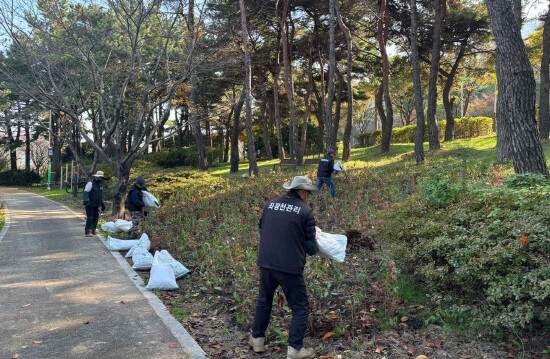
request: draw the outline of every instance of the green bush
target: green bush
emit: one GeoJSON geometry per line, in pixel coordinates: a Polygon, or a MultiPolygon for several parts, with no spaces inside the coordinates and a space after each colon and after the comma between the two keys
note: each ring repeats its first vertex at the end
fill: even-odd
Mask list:
{"type": "Polygon", "coordinates": [[[8,171],[0,172],[0,185],[5,186],[30,186],[41,181],[41,176],[34,172],[28,171],[17,170],[15,171],[8,171]]]}
{"type": "Polygon", "coordinates": [[[495,330],[499,328],[512,331],[531,329],[550,324],[550,267],[547,262],[550,251],[550,211],[550,183],[529,178],[516,175],[507,181],[507,185],[479,189],[463,188],[449,198],[442,194],[445,188],[453,188],[446,178],[442,177],[439,184],[430,183],[430,195],[415,196],[389,210],[381,234],[393,243],[392,250],[402,269],[420,280],[428,289],[433,300],[437,300],[456,318],[466,319],[474,328],[495,330]],[[447,206],[440,206],[442,202],[447,206]]]}
{"type": "MultiPolygon", "coordinates": [[[[455,119],[454,139],[465,139],[489,135],[493,133],[493,119],[486,117],[466,117],[459,119],[455,119]]],[[[412,125],[410,126],[398,127],[393,129],[391,141],[393,143],[414,143],[417,125],[412,125]]],[[[370,147],[381,143],[382,134],[381,130],[370,133],[358,135],[358,139],[362,147],[370,147]]],[[[446,120],[438,122],[439,139],[443,139],[445,134],[446,120]]],[[[429,136],[427,129],[426,130],[424,140],[428,142],[429,136]]]]}
{"type": "MultiPolygon", "coordinates": [[[[145,160],[165,168],[179,167],[181,166],[198,167],[198,156],[197,149],[194,145],[190,147],[165,149],[159,152],[148,154],[142,157],[145,160]]],[[[207,148],[207,157],[209,165],[213,165],[218,164],[222,149],[218,148],[207,148]]]]}

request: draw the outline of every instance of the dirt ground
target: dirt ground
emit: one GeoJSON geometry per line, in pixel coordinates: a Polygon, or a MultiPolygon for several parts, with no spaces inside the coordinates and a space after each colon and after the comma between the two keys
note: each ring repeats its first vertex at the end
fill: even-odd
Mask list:
{"type": "MultiPolygon", "coordinates": [[[[375,311],[376,305],[381,305],[380,290],[374,285],[368,294],[372,299],[369,310],[344,314],[347,318],[339,318],[334,313],[328,318],[312,305],[310,320],[305,341],[305,346],[314,347],[319,358],[328,359],[355,358],[415,358],[420,355],[424,355],[431,359],[492,359],[515,358],[550,359],[549,355],[541,354],[550,342],[550,337],[547,333],[535,338],[519,339],[511,336],[507,342],[494,343],[485,338],[468,339],[438,325],[424,326],[423,320],[416,317],[415,313],[427,308],[413,305],[406,308],[408,315],[400,318],[398,324],[391,328],[382,328],[374,323],[374,318],[369,311],[375,311]],[[333,318],[344,319],[353,322],[353,328],[340,336],[333,318]]],[[[286,358],[286,347],[284,343],[284,337],[287,333],[290,315],[281,305],[274,305],[272,326],[277,326],[278,334],[268,334],[267,342],[268,348],[264,354],[256,354],[248,346],[251,318],[238,323],[230,309],[235,299],[223,291],[205,290],[193,284],[192,266],[191,273],[178,282],[180,289],[169,292],[165,291],[156,293],[172,313],[185,327],[211,358],[219,359],[286,358]]],[[[150,272],[139,272],[146,282],[150,272]]],[[[373,251],[374,247],[366,246],[365,250],[373,251]]],[[[398,307],[403,303],[392,303],[398,307]]]]}

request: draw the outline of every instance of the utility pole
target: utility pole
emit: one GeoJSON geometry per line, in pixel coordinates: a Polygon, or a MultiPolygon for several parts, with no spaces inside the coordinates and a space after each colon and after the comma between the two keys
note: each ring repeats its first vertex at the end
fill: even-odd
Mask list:
{"type": "Polygon", "coordinates": [[[51,189],[51,171],[52,163],[53,149],[51,146],[51,129],[52,125],[51,118],[51,109],[49,112],[49,139],[48,158],[48,185],[47,190],[50,191],[51,189]]]}

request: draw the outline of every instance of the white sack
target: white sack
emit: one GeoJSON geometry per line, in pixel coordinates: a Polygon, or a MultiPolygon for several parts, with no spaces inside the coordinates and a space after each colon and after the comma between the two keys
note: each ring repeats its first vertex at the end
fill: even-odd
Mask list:
{"type": "Polygon", "coordinates": [[[188,269],[178,261],[173,258],[167,250],[161,250],[160,254],[163,260],[164,260],[172,266],[176,279],[180,278],[189,273],[189,269],[188,269]]]}
{"type": "Polygon", "coordinates": [[[147,191],[142,191],[143,195],[143,200],[146,207],[148,207],[159,208],[160,206],[159,202],[155,196],[149,192],[147,191]]]}
{"type": "Polygon", "coordinates": [[[137,247],[133,252],[132,258],[133,264],[132,268],[135,270],[150,270],[152,266],[153,261],[153,257],[146,248],[142,247],[137,247]]]}
{"type": "Polygon", "coordinates": [[[334,164],[333,169],[334,170],[339,171],[339,172],[344,170],[342,165],[341,161],[338,161],[338,162],[334,164]]]}
{"type": "Polygon", "coordinates": [[[338,262],[344,262],[346,254],[347,238],[345,235],[333,234],[323,232],[318,228],[316,228],[317,232],[316,231],[317,242],[319,250],[319,255],[326,258],[334,260],[338,262]]]}
{"type": "Polygon", "coordinates": [[[127,221],[122,219],[118,219],[115,223],[115,229],[118,231],[125,232],[129,232],[132,226],[132,222],[131,221],[127,221]]]}
{"type": "Polygon", "coordinates": [[[150,274],[150,278],[146,289],[153,290],[168,290],[177,289],[178,287],[177,283],[176,283],[174,271],[171,265],[161,258],[160,252],[156,251],[154,257],[152,266],[150,274]]]}
{"type": "Polygon", "coordinates": [[[113,222],[106,222],[101,225],[101,229],[106,232],[111,233],[115,233],[117,232],[116,228],[116,224],[113,222]]]}
{"type": "Polygon", "coordinates": [[[138,241],[138,243],[131,248],[124,257],[128,258],[132,257],[133,253],[136,248],[141,247],[146,248],[148,251],[151,247],[151,243],[147,234],[143,233],[138,241]]]}
{"type": "Polygon", "coordinates": [[[111,251],[126,251],[128,250],[136,244],[137,244],[138,240],[124,240],[113,238],[109,235],[107,239],[106,238],[107,248],[111,251]]]}

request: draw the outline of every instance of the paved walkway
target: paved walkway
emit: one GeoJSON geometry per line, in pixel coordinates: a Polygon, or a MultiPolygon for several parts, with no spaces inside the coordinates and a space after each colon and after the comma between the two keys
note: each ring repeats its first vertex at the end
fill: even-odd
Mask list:
{"type": "Polygon", "coordinates": [[[113,359],[137,358],[142,359],[160,358],[167,359],[186,357],[179,345],[170,349],[169,344],[177,344],[176,340],[116,261],[97,238],[87,238],[83,236],[83,222],[62,207],[39,196],[21,190],[1,188],[0,193],[10,212],[11,225],[0,244],[0,359],[10,358],[18,353],[20,359],[98,358],[113,359]]]}

